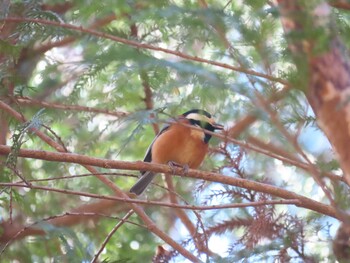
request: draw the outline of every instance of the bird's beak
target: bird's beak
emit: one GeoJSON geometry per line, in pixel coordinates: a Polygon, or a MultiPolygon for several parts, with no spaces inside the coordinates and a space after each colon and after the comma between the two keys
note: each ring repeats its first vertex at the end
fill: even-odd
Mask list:
{"type": "Polygon", "coordinates": [[[215,123],[210,124],[217,130],[223,130],[224,128],[224,126],[220,124],[213,122],[215,123]]]}

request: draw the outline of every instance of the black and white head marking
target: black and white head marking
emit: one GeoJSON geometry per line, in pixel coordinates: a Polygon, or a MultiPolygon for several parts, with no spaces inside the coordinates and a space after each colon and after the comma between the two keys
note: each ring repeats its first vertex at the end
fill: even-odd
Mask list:
{"type": "MultiPolygon", "coordinates": [[[[217,129],[223,129],[223,126],[216,123],[215,122],[211,115],[211,114],[204,110],[197,109],[193,109],[184,113],[183,116],[189,120],[192,125],[199,127],[212,132],[217,129]]],[[[212,136],[209,134],[204,133],[203,139],[205,143],[208,143],[212,136]]]]}

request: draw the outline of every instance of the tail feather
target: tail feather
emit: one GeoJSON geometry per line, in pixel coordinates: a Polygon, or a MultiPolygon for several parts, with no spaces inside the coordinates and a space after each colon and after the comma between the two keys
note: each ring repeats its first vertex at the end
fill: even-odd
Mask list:
{"type": "Polygon", "coordinates": [[[153,179],[155,175],[156,174],[151,172],[147,172],[131,187],[130,191],[131,193],[135,193],[136,195],[140,195],[147,187],[151,182],[153,179]]]}

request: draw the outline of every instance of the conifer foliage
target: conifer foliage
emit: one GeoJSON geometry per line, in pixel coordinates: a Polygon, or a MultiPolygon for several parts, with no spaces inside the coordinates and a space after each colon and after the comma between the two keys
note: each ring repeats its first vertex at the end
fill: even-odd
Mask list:
{"type": "Polygon", "coordinates": [[[350,110],[349,106],[350,72],[350,58],[348,53],[350,42],[350,5],[345,1],[287,1],[158,0],[78,1],[31,0],[21,1],[2,0],[0,7],[0,262],[287,262],[350,262],[349,190],[350,182],[350,110]],[[211,112],[219,123],[225,124],[225,130],[212,135],[209,154],[200,168],[184,173],[182,169],[140,162],[154,137],[172,117],[197,107],[211,112]],[[155,181],[141,197],[136,198],[127,193],[142,170],[158,172],[155,181]]]}

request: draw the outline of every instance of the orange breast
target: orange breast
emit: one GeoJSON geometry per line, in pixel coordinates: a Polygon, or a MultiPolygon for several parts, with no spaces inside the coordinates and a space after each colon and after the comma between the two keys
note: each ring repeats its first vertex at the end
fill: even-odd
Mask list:
{"type": "Polygon", "coordinates": [[[204,143],[203,138],[204,135],[203,132],[194,130],[188,127],[183,126],[178,124],[173,124],[169,129],[159,136],[152,146],[152,162],[166,164],[170,161],[172,161],[183,165],[187,164],[191,168],[195,169],[199,167],[203,160],[208,150],[208,144],[204,143]]]}

